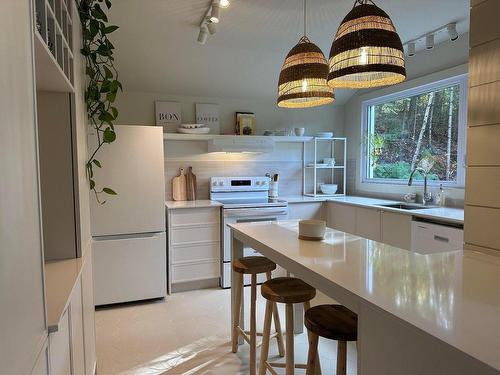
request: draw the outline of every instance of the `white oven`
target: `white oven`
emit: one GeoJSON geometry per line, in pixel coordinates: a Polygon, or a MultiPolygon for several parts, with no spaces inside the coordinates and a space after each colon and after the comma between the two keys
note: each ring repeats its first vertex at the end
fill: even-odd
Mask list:
{"type": "MultiPolygon", "coordinates": [[[[288,206],[276,206],[273,207],[239,208],[223,208],[224,223],[223,228],[224,233],[223,240],[223,251],[222,274],[221,286],[224,288],[231,288],[231,244],[230,229],[226,224],[241,223],[286,220],[288,217],[288,206]]],[[[246,247],[243,251],[243,256],[260,256],[261,254],[251,248],[246,247]]],[[[277,266],[277,268],[273,273],[273,277],[286,276],[286,272],[281,267],[277,266]]],[[[260,274],[257,279],[258,283],[263,283],[266,279],[265,274],[260,274]]],[[[245,285],[250,285],[250,275],[245,275],[245,285]]]]}
{"type": "MultiPolygon", "coordinates": [[[[221,267],[221,287],[226,288],[231,288],[231,249],[230,230],[226,225],[233,223],[241,223],[286,220],[288,217],[288,207],[287,202],[268,198],[269,190],[269,177],[212,177],[210,182],[211,188],[210,199],[223,203],[223,225],[221,267]]],[[[261,254],[250,248],[245,248],[243,256],[258,256],[261,254]]],[[[278,267],[273,273],[274,276],[279,275],[285,275],[284,270],[278,267]]],[[[259,283],[265,281],[265,275],[259,275],[258,280],[259,283]]],[[[245,276],[245,285],[250,284],[250,275],[245,276]]]]}

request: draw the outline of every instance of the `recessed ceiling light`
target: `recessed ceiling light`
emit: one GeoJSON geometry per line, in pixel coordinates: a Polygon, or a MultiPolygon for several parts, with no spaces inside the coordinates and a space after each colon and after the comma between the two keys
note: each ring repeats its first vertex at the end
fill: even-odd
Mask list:
{"type": "Polygon", "coordinates": [[[412,57],[413,56],[416,54],[416,46],[415,42],[409,42],[408,45],[408,50],[407,52],[408,56],[412,57]]]}
{"type": "Polygon", "coordinates": [[[216,24],[214,23],[210,23],[210,21],[207,25],[208,31],[211,34],[209,35],[213,35],[215,34],[217,30],[216,29],[216,24]]]}
{"type": "Polygon", "coordinates": [[[225,8],[229,7],[230,3],[230,1],[228,0],[220,0],[219,3],[220,7],[225,8]]]}

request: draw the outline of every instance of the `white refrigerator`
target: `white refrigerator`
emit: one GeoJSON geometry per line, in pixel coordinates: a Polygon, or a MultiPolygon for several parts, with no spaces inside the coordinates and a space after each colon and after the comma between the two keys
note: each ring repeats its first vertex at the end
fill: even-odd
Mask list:
{"type": "Polygon", "coordinates": [[[119,195],[111,196],[101,193],[100,198],[106,200],[106,204],[100,204],[91,195],[91,221],[95,301],[95,305],[101,305],[165,297],[167,292],[166,256],[165,195],[163,136],[163,127],[145,126],[115,126],[117,138],[112,144],[104,146],[99,152],[97,158],[102,163],[102,169],[94,167],[96,183],[101,187],[110,187],[119,195]]]}

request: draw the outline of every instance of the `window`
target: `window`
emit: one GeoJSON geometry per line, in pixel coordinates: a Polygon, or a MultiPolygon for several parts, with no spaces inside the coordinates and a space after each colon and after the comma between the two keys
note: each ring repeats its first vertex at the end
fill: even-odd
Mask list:
{"type": "Polygon", "coordinates": [[[467,84],[467,75],[463,75],[364,102],[362,106],[362,182],[407,184],[410,174],[415,170],[414,181],[423,180],[425,172],[431,182],[452,186],[463,186],[465,178],[465,131],[467,84]]]}

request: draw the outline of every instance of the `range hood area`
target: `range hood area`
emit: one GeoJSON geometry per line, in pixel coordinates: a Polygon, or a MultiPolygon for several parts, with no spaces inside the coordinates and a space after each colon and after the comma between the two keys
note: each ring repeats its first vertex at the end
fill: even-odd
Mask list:
{"type": "Polygon", "coordinates": [[[264,153],[268,153],[274,151],[275,146],[275,142],[272,138],[266,137],[258,137],[254,136],[250,137],[234,136],[229,137],[225,136],[223,137],[215,137],[212,139],[208,140],[208,152],[241,152],[264,153]]]}

